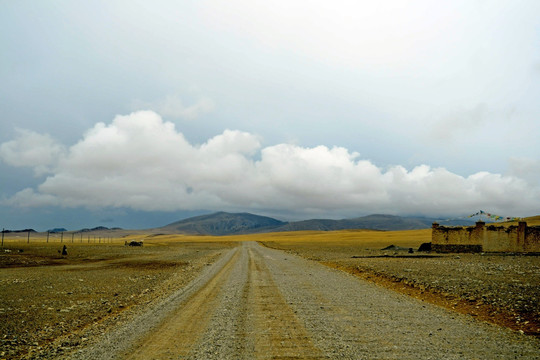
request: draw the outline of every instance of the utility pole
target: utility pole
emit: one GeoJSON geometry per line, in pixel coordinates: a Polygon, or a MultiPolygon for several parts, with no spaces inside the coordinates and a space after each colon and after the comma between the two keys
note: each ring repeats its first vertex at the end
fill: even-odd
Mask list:
{"type": "Polygon", "coordinates": [[[5,228],[3,228],[2,231],[1,245],[3,249],[4,243],[4,238],[5,228]]]}
{"type": "Polygon", "coordinates": [[[29,243],[30,237],[30,231],[28,231],[27,238],[27,243],[29,243]]]}
{"type": "Polygon", "coordinates": [[[72,244],[74,241],[74,234],[75,234],[73,231],[72,236],[72,244]]]}
{"type": "Polygon", "coordinates": [[[48,230],[47,232],[47,239],[46,241],[48,244],[49,240],[49,236],[50,232],[48,230]]]}
{"type": "Polygon", "coordinates": [[[63,233],[65,232],[61,231],[61,243],[63,243],[63,233]]]}

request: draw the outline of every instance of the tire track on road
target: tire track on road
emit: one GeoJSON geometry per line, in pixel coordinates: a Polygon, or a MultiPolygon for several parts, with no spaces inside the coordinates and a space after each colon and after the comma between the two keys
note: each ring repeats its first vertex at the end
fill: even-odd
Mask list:
{"type": "Polygon", "coordinates": [[[314,345],[310,334],[296,316],[293,309],[286,302],[274,281],[265,263],[265,259],[250,248],[249,253],[248,295],[249,303],[248,307],[250,311],[249,326],[253,328],[255,336],[255,346],[254,359],[319,359],[323,357],[321,351],[314,345]]]}
{"type": "Polygon", "coordinates": [[[187,358],[192,359],[203,359],[207,360],[218,359],[250,359],[253,352],[253,344],[246,330],[247,298],[248,280],[248,254],[246,246],[242,246],[240,250],[240,254],[229,277],[223,286],[211,319],[207,327],[207,330],[200,340],[192,349],[187,358]]]}
{"type": "Polygon", "coordinates": [[[185,304],[167,318],[160,326],[155,329],[145,338],[135,344],[131,350],[126,353],[124,357],[128,359],[149,359],[153,358],[160,359],[187,355],[205,331],[215,308],[217,307],[217,300],[218,296],[222,290],[223,285],[230,275],[233,268],[239,257],[238,250],[231,258],[204,287],[200,289],[187,300],[185,304]]]}
{"type": "Polygon", "coordinates": [[[179,289],[160,302],[141,310],[137,316],[130,320],[114,328],[103,334],[102,338],[95,344],[70,354],[67,358],[75,360],[88,360],[123,359],[129,357],[128,349],[133,349],[133,344],[138,342],[149,334],[155,333],[155,329],[163,323],[167,321],[169,315],[175,312],[189,299],[198,292],[228,264],[230,264],[232,260],[238,253],[238,248],[234,248],[224,254],[214,263],[203,270],[201,274],[184,287],[179,289]]]}
{"type": "Polygon", "coordinates": [[[219,302],[205,334],[187,357],[191,359],[298,359],[322,358],[320,351],[314,346],[310,336],[292,310],[284,300],[279,290],[273,280],[265,264],[265,260],[252,250],[253,243],[244,243],[236,265],[219,296],[219,302]]]}

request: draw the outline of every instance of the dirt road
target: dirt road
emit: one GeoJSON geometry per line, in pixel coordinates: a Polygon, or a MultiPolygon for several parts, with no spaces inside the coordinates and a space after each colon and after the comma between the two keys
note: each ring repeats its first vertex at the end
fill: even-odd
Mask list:
{"type": "Polygon", "coordinates": [[[265,248],[253,242],[247,242],[228,252],[190,284],[120,328],[110,330],[96,346],[89,347],[69,356],[78,359],[267,359],[315,358],[380,359],[472,359],[540,358],[540,340],[481,322],[362,281],[352,276],[277,250],[265,248]]]}

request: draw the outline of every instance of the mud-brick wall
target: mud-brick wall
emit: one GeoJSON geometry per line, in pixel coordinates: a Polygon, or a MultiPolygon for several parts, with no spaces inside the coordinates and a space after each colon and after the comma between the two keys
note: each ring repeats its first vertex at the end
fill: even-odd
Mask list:
{"type": "Polygon", "coordinates": [[[532,227],[526,227],[526,230],[524,242],[523,248],[524,246],[524,251],[529,252],[531,252],[540,253],[540,226],[536,226],[532,227]]]}
{"type": "Polygon", "coordinates": [[[520,238],[523,239],[524,232],[524,227],[512,226],[506,228],[504,227],[488,226],[485,231],[483,245],[483,251],[490,252],[520,252],[523,247],[523,241],[519,241],[520,238]]]}
{"type": "Polygon", "coordinates": [[[442,227],[435,223],[432,228],[432,250],[442,252],[478,252],[482,251],[491,252],[540,252],[540,227],[528,227],[525,222],[520,222],[518,226],[502,227],[491,226],[485,227],[485,222],[477,222],[475,227],[442,227]]]}
{"type": "Polygon", "coordinates": [[[482,252],[483,236],[483,223],[477,223],[477,226],[473,227],[444,227],[434,223],[432,229],[432,250],[439,252],[482,252]]]}

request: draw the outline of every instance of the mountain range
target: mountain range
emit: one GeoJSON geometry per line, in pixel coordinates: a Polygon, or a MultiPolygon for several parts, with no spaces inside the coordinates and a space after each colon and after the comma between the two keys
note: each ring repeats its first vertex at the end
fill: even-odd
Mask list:
{"type": "MultiPolygon", "coordinates": [[[[178,221],[153,230],[162,233],[171,233],[206,235],[229,235],[287,231],[315,230],[324,231],[351,229],[392,230],[408,230],[428,228],[438,219],[418,217],[404,217],[391,215],[377,214],[354,218],[337,220],[327,219],[315,219],[291,222],[285,222],[269,217],[246,213],[238,213],[218,212],[211,214],[198,216],[178,221]]],[[[444,225],[470,225],[475,222],[468,220],[454,220],[443,222],[444,225]]]]}

